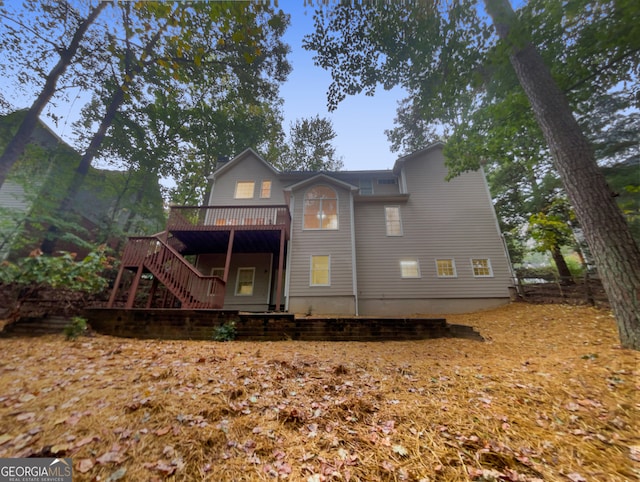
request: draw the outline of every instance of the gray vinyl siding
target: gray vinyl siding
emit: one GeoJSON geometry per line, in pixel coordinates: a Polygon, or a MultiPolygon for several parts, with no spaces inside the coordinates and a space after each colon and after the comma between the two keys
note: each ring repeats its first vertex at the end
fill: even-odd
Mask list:
{"type": "Polygon", "coordinates": [[[449,182],[445,182],[446,170],[441,148],[429,151],[421,157],[408,159],[404,164],[409,200],[405,203],[362,202],[355,205],[358,285],[360,299],[386,299],[507,297],[510,278],[508,263],[482,173],[478,172],[465,173],[449,182]],[[403,236],[386,236],[384,209],[385,205],[399,205],[401,213],[403,236]],[[490,258],[494,276],[490,278],[477,278],[473,276],[470,258],[490,258]],[[454,258],[457,271],[457,278],[437,278],[435,261],[439,258],[454,258]],[[401,279],[399,262],[402,258],[419,260],[421,278],[401,279]]]}
{"type": "Polygon", "coordinates": [[[346,296],[354,294],[353,283],[352,240],[351,227],[350,192],[343,188],[324,182],[319,184],[331,186],[336,192],[338,196],[338,230],[303,230],[303,201],[306,190],[315,185],[308,185],[293,192],[293,207],[292,218],[290,283],[289,296],[346,296]],[[312,255],[330,255],[330,286],[310,286],[310,260],[312,255]]]}
{"type": "Polygon", "coordinates": [[[285,204],[283,188],[284,187],[273,171],[261,161],[252,155],[250,155],[241,159],[222,174],[216,178],[211,193],[209,201],[209,205],[221,205],[225,206],[240,205],[263,205],[285,204]],[[234,197],[237,181],[255,181],[254,197],[251,199],[235,199],[234,197]],[[270,198],[260,198],[261,184],[263,180],[270,180],[272,183],[270,198]]]}
{"type": "MultiPolygon", "coordinates": [[[[272,255],[268,253],[241,253],[233,254],[230,265],[229,278],[227,282],[224,309],[267,310],[270,302],[269,296],[270,288],[272,255]],[[254,287],[252,296],[235,296],[238,268],[255,268],[254,287]]],[[[225,268],[225,254],[205,254],[199,256],[196,266],[202,274],[209,275],[212,268],[225,268]]]]}

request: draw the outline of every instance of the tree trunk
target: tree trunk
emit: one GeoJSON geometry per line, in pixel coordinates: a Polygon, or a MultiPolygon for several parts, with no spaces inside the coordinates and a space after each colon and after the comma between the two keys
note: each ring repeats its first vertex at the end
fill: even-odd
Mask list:
{"type": "MultiPolygon", "coordinates": [[[[119,87],[114,93],[108,106],[105,114],[97,131],[94,135],[89,146],[82,157],[64,197],[57,209],[53,219],[64,218],[73,210],[75,199],[89,171],[90,166],[102,143],[109,127],[110,127],[124,99],[124,90],[119,87]]],[[[60,234],[60,230],[55,224],[51,224],[47,231],[40,248],[45,254],[53,254],[58,239],[60,234]]]]}
{"type": "Polygon", "coordinates": [[[603,175],[597,165],[593,150],[573,116],[568,101],[552,77],[550,71],[537,51],[524,36],[525,28],[520,24],[508,0],[485,0],[485,4],[500,38],[505,41],[510,49],[510,61],[532,106],[534,114],[549,146],[562,182],[581,225],[617,322],[622,347],[640,350],[640,250],[633,239],[628,226],[611,193],[603,175]]]}
{"type": "Polygon", "coordinates": [[[560,247],[556,245],[551,251],[552,257],[556,266],[560,279],[560,284],[565,285],[573,285],[574,281],[571,273],[564,257],[562,254],[560,247]]]}
{"type": "Polygon", "coordinates": [[[23,153],[37,124],[40,114],[56,91],[57,83],[60,77],[66,70],[71,63],[88,28],[95,20],[109,2],[100,2],[79,25],[68,47],[60,51],[60,59],[47,76],[42,90],[26,114],[16,133],[7,145],[0,159],[0,188],[4,183],[11,168],[23,153]]]}
{"type": "MultiPolygon", "coordinates": [[[[63,219],[73,209],[75,198],[85,180],[92,162],[98,152],[107,132],[125,99],[125,91],[131,86],[133,79],[143,70],[143,62],[150,54],[169,24],[168,22],[156,31],[145,47],[135,65],[129,69],[122,82],[113,93],[99,127],[82,157],[66,194],[56,211],[53,219],[63,219]]],[[[55,224],[51,224],[42,242],[40,249],[46,254],[50,254],[54,252],[57,241],[60,235],[60,230],[55,224]]],[[[125,58],[126,64],[130,58],[130,51],[127,51],[125,58]]]]}

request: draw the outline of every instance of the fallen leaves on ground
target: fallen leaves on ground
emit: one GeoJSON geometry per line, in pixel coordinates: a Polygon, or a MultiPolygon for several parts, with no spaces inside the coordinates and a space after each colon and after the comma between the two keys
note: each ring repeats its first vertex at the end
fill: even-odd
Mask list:
{"type": "Polygon", "coordinates": [[[330,481],[541,481],[634,481],[640,474],[640,446],[638,421],[639,353],[619,348],[614,321],[609,313],[591,308],[517,303],[496,310],[446,317],[450,323],[473,325],[488,340],[484,343],[457,338],[404,342],[201,342],[133,340],[99,336],[68,342],[61,336],[0,339],[0,457],[72,457],[76,480],[200,480],[223,481],[261,480],[330,481]]]}

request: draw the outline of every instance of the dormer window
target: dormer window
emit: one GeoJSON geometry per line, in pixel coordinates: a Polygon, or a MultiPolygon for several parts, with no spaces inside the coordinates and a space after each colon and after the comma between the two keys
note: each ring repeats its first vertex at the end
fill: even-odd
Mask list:
{"type": "Polygon", "coordinates": [[[304,225],[304,229],[329,230],[338,230],[337,192],[329,186],[316,186],[311,188],[305,193],[303,211],[304,225]]]}

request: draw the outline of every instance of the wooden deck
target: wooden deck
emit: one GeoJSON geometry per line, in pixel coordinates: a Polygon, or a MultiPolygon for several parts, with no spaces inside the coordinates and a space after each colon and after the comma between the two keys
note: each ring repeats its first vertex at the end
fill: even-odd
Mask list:
{"type": "Polygon", "coordinates": [[[299,317],[286,313],[249,313],[226,310],[131,309],[105,308],[86,309],[86,315],[92,328],[99,333],[113,336],[135,338],[212,340],[215,328],[229,322],[235,322],[238,341],[278,341],[289,340],[312,341],[401,341],[448,337],[473,339],[483,341],[481,335],[470,326],[448,324],[444,318],[345,317],[299,317]]]}

